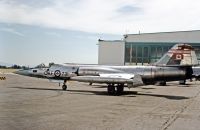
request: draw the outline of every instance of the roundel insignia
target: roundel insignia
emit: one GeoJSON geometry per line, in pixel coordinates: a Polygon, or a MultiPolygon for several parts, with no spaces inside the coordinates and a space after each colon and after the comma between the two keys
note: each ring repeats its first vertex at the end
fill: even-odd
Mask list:
{"type": "Polygon", "coordinates": [[[181,54],[177,54],[176,57],[177,60],[182,60],[183,59],[183,55],[181,54]]]}
{"type": "Polygon", "coordinates": [[[44,75],[47,75],[48,74],[47,71],[44,71],[44,75]]]}
{"type": "Polygon", "coordinates": [[[60,77],[61,73],[60,70],[56,70],[54,73],[54,74],[56,77],[60,77]]]}

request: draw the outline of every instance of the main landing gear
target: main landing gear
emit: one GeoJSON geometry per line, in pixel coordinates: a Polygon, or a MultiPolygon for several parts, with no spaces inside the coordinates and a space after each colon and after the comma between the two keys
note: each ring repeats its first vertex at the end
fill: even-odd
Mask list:
{"type": "Polygon", "coordinates": [[[66,84],[67,80],[64,80],[64,82],[62,86],[63,91],[64,90],[67,90],[67,85],[66,84]]]}
{"type": "MultiPolygon", "coordinates": [[[[116,84],[118,85],[112,84],[108,84],[107,91],[109,95],[117,95],[115,96],[120,95],[123,93],[124,89],[124,84],[116,84]]],[[[62,87],[62,88],[64,91],[67,90],[67,84],[66,86],[67,80],[64,80],[62,87]]]]}
{"type": "Polygon", "coordinates": [[[179,83],[181,85],[186,85],[186,80],[180,80],[179,83]]]}
{"type": "Polygon", "coordinates": [[[166,86],[166,81],[160,81],[158,84],[161,86],[166,86]]]}
{"type": "Polygon", "coordinates": [[[124,84],[119,84],[116,86],[113,84],[109,84],[107,88],[107,91],[109,95],[121,95],[123,93],[124,89],[124,84]]]}

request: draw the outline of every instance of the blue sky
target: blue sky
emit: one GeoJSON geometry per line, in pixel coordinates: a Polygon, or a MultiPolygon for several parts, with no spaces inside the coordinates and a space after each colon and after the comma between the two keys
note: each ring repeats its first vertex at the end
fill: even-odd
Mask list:
{"type": "Polygon", "coordinates": [[[98,57],[98,38],[113,39],[117,39],[121,38],[121,35],[117,35],[101,34],[76,31],[61,29],[44,28],[42,27],[26,25],[16,24],[0,24],[0,46],[1,46],[0,50],[1,54],[0,57],[1,61],[8,63],[18,64],[23,65],[28,65],[32,66],[36,65],[40,63],[50,63],[48,62],[63,63],[69,62],[78,63],[97,63],[98,57]]]}
{"type": "Polygon", "coordinates": [[[142,33],[155,32],[170,31],[193,30],[200,30],[200,8],[199,10],[200,1],[196,0],[117,0],[110,1],[104,0],[26,0],[0,0],[0,61],[2,62],[13,63],[23,65],[30,65],[30,66],[39,64],[43,62],[48,63],[48,62],[63,63],[69,62],[84,63],[97,63],[98,59],[98,48],[97,44],[99,38],[107,40],[117,39],[121,39],[125,33],[138,33],[139,31],[142,33]]]}

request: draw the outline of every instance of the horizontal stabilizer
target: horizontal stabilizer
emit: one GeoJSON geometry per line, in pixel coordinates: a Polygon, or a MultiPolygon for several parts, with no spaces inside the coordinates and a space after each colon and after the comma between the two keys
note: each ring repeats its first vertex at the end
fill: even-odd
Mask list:
{"type": "Polygon", "coordinates": [[[133,87],[137,87],[145,85],[144,84],[140,75],[135,75],[134,79],[132,80],[132,84],[128,84],[129,89],[130,88],[133,87]]]}

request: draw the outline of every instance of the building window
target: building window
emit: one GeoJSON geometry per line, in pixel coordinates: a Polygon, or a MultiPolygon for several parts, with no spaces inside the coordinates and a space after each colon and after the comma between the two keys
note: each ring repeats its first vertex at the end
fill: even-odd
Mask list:
{"type": "Polygon", "coordinates": [[[136,46],[133,46],[132,44],[132,58],[131,63],[136,63],[136,46]]]}
{"type": "Polygon", "coordinates": [[[142,63],[142,58],[137,58],[137,63],[142,63]]]}
{"type": "Polygon", "coordinates": [[[125,49],[125,62],[130,62],[130,58],[131,50],[131,45],[130,44],[126,44],[125,49]]]}
{"type": "Polygon", "coordinates": [[[132,46],[132,57],[136,57],[136,46],[132,46]]]}
{"type": "Polygon", "coordinates": [[[158,46],[160,47],[157,47],[157,58],[161,58],[163,54],[162,47],[158,46]]]}
{"type": "Polygon", "coordinates": [[[200,46],[196,47],[198,46],[194,47],[195,48],[195,52],[198,60],[200,60],[200,46]]]}
{"type": "Polygon", "coordinates": [[[169,49],[169,48],[170,47],[166,46],[164,47],[163,48],[163,54],[167,53],[169,49]]]}
{"type": "Polygon", "coordinates": [[[156,52],[157,54],[156,49],[156,47],[155,46],[151,46],[151,55],[150,53],[151,58],[156,58],[157,57],[156,52]]]}
{"type": "Polygon", "coordinates": [[[143,47],[139,46],[137,48],[137,57],[142,57],[142,48],[143,47]]]}
{"type": "Polygon", "coordinates": [[[149,56],[149,51],[148,47],[144,47],[143,57],[148,58],[149,56]]]}
{"type": "Polygon", "coordinates": [[[143,63],[149,63],[149,58],[143,58],[143,63]]]}

